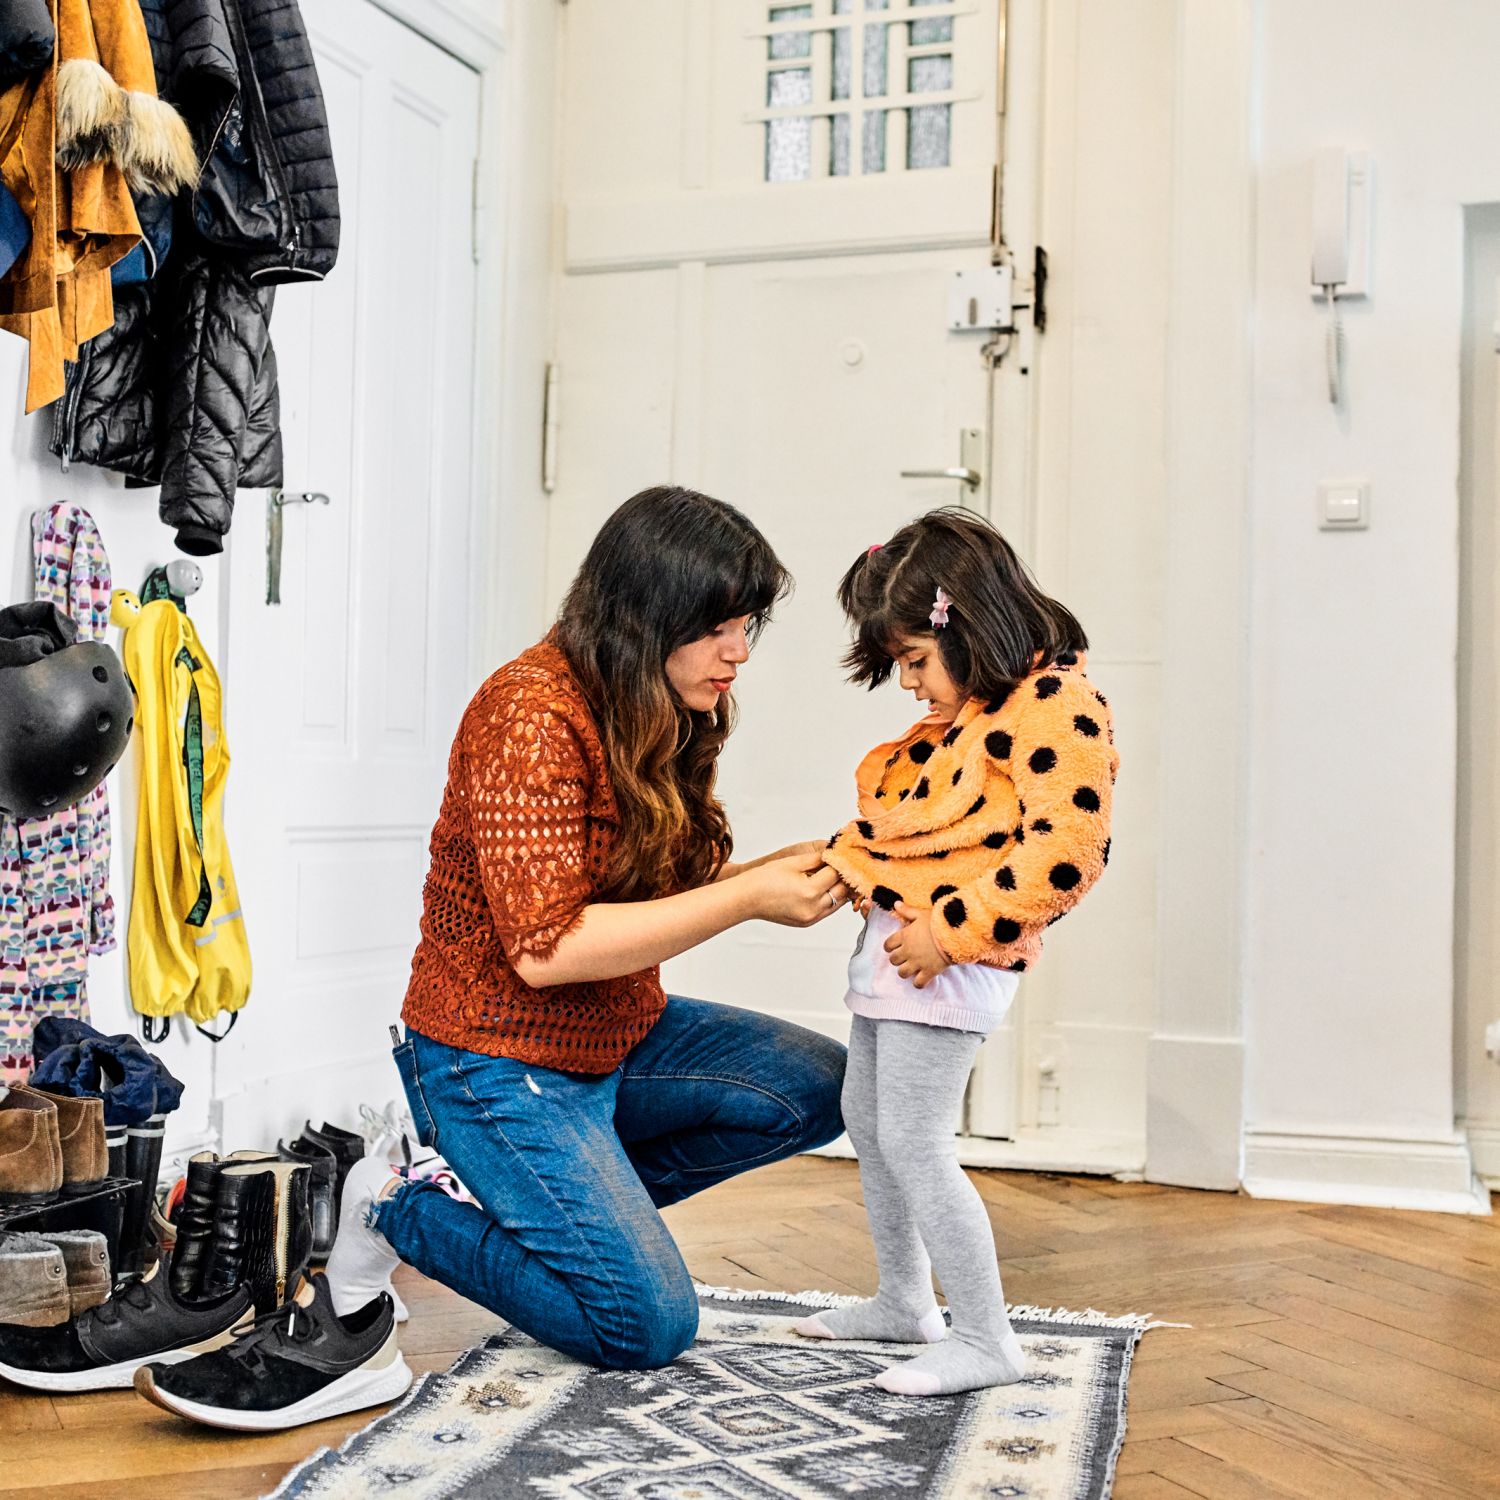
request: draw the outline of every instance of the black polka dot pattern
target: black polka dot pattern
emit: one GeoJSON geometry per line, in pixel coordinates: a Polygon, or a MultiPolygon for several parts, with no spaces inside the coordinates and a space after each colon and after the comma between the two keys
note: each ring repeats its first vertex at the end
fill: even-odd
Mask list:
{"type": "Polygon", "coordinates": [[[918,764],[925,764],[930,758],[934,752],[934,747],[926,741],[918,741],[909,748],[909,754],[912,760],[918,764]]]}
{"type": "Polygon", "coordinates": [[[962,778],[963,768],[961,767],[954,771],[951,780],[951,785],[956,786],[962,778]]]}
{"type": "Polygon", "coordinates": [[[1027,968],[1027,962],[1023,959],[1017,961],[1009,966],[1009,972],[1024,973],[1027,968]]]}
{"type": "Polygon", "coordinates": [[[951,884],[942,884],[933,889],[930,896],[931,901],[935,906],[943,897],[956,893],[957,887],[951,884]]]}
{"type": "Polygon", "coordinates": [[[889,911],[894,909],[895,905],[903,900],[900,893],[884,885],[876,885],[871,892],[871,900],[883,909],[889,911]]]}
{"type": "Polygon", "coordinates": [[[986,836],[983,842],[985,847],[997,850],[1003,848],[1009,839],[1009,834],[1004,831],[995,831],[986,836]]]}
{"type": "Polygon", "coordinates": [[[955,724],[944,735],[941,742],[944,747],[951,747],[958,739],[962,732],[961,727],[955,724]]]}
{"type": "Polygon", "coordinates": [[[993,937],[996,942],[1005,945],[1013,943],[1019,939],[1022,930],[1019,923],[1003,917],[996,920],[993,927],[993,937]]]}
{"type": "Polygon", "coordinates": [[[1102,864],[1107,866],[1109,862],[1112,840],[1106,840],[1102,854],[1102,864]]]}
{"type": "Polygon", "coordinates": [[[865,851],[871,859],[880,862],[889,862],[891,855],[870,849],[865,851]]]}
{"type": "Polygon", "coordinates": [[[1059,678],[1048,674],[1038,679],[1035,688],[1036,697],[1044,701],[1054,696],[1060,691],[1062,684],[1059,678]]]}
{"type": "Polygon", "coordinates": [[[871,823],[865,820],[859,820],[856,824],[857,831],[862,838],[869,839],[873,837],[873,827],[871,823]]]}
{"type": "Polygon", "coordinates": [[[1015,874],[1009,866],[1002,866],[995,874],[995,883],[1001,890],[1014,891],[1016,887],[1015,874]]]}
{"type": "Polygon", "coordinates": [[[970,818],[974,817],[977,813],[983,809],[986,804],[986,796],[980,795],[966,812],[965,817],[970,818]]]}
{"type": "Polygon", "coordinates": [[[918,783],[914,791],[913,796],[915,800],[921,800],[927,798],[930,792],[930,787],[928,779],[924,776],[918,783]]]}
{"type": "Polygon", "coordinates": [[[1057,763],[1056,751],[1049,747],[1040,747],[1033,752],[1028,761],[1029,769],[1035,774],[1039,775],[1048,773],[1054,769],[1057,763]]]}
{"type": "Polygon", "coordinates": [[[1049,873],[1049,880],[1052,886],[1060,891],[1069,891],[1078,885],[1082,877],[1077,867],[1071,863],[1063,862],[1053,866],[1049,873]]]}
{"type": "Polygon", "coordinates": [[[944,918],[951,929],[961,927],[968,916],[964,902],[957,896],[945,903],[942,909],[944,918]]]}
{"type": "Polygon", "coordinates": [[[988,754],[998,760],[1006,760],[1011,756],[1013,742],[1010,734],[1001,730],[994,730],[985,736],[985,747],[988,754]]]}
{"type": "Polygon", "coordinates": [[[1050,834],[1053,830],[1053,826],[1049,819],[1039,818],[1032,823],[1031,828],[1034,833],[1043,834],[1050,834]]]}
{"type": "Polygon", "coordinates": [[[1081,734],[1088,738],[1097,738],[1100,733],[1100,728],[1096,720],[1081,714],[1074,717],[1074,727],[1081,734]]]}
{"type": "Polygon", "coordinates": [[[1097,792],[1088,787],[1080,787],[1075,792],[1072,799],[1075,806],[1087,812],[1096,813],[1100,810],[1101,800],[1097,792]]]}
{"type": "Polygon", "coordinates": [[[1024,825],[1017,825],[1012,832],[1012,836],[1017,844],[1025,844],[1025,829],[1024,825]]]}

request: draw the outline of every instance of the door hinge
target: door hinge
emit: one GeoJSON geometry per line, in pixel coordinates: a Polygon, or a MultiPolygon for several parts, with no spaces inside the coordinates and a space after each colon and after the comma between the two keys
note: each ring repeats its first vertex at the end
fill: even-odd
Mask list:
{"type": "Polygon", "coordinates": [[[483,163],[481,158],[476,157],[472,164],[471,187],[471,253],[473,262],[479,265],[483,252],[483,220],[484,210],[482,169],[483,163]]]}
{"type": "Polygon", "coordinates": [[[544,493],[550,495],[556,490],[560,412],[559,405],[560,371],[557,363],[551,362],[546,366],[544,390],[541,481],[544,493]]]}

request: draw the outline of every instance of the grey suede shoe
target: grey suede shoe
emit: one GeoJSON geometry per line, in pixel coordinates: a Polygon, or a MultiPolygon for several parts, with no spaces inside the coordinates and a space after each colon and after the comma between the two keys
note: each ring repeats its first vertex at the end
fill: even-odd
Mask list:
{"type": "Polygon", "coordinates": [[[70,1315],[74,1316],[107,1300],[112,1290],[111,1268],[106,1237],[100,1232],[88,1230],[44,1231],[34,1237],[52,1243],[63,1254],[70,1305],[70,1315]]]}
{"type": "Polygon", "coordinates": [[[51,1327],[66,1322],[70,1315],[69,1287],[63,1250],[48,1241],[30,1233],[0,1234],[0,1324],[31,1327],[51,1327]]]}

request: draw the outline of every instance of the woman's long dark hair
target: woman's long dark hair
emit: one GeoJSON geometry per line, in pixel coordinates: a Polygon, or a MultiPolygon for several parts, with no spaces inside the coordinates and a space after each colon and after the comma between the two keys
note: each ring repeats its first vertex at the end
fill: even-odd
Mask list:
{"type": "Polygon", "coordinates": [[[709,713],[690,710],[680,701],[665,675],[667,657],[727,621],[750,615],[752,637],[791,588],[792,579],[759,530],[737,508],[692,490],[663,486],[643,491],[624,503],[602,526],[563,602],[556,635],[601,730],[620,821],[619,834],[599,896],[615,901],[649,899],[711,880],[732,852],[732,837],[723,807],[714,795],[717,759],[733,724],[733,704],[727,695],[709,713]]]}
{"type": "Polygon", "coordinates": [[[934,635],[948,674],[968,695],[997,701],[1033,670],[1039,654],[1047,662],[1088,648],[1084,628],[1067,608],[1042,592],[1005,538],[985,519],[959,506],[937,509],[904,526],[887,543],[862,555],[842,578],[837,595],[856,635],[843,661],[852,682],[877,687],[893,674],[893,653],[904,637],[934,635]],[[930,621],[938,587],[951,600],[947,626],[936,631],[930,621]]]}

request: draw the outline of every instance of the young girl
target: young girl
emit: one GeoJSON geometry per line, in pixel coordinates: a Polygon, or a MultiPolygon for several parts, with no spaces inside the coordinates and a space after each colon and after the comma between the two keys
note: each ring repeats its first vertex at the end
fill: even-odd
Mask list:
{"type": "Polygon", "coordinates": [[[824,858],[859,896],[868,921],[850,964],[846,1003],[854,1014],[841,1106],[855,1148],[878,1260],[879,1286],[875,1298],[804,1319],[794,1331],[810,1337],[931,1343],[935,1346],[882,1372],[876,1383],[909,1396],[948,1393],[1014,1382],[1025,1375],[1024,1355],[1008,1322],[988,1217],[981,1197],[958,1165],[954,1138],[966,1083],[979,1046],[1005,1013],[1023,973],[1040,957],[1042,930],[1074,907],[1108,862],[1111,794],[1117,764],[1108,706],[1083,673],[1084,632],[1070,611],[1041,592],[1000,534],[975,514],[955,508],[926,514],[859,559],[840,582],[840,600],[856,634],[846,660],[853,680],[875,688],[898,669],[900,683],[931,710],[900,739],[871,751],[857,771],[860,817],[836,834],[824,858]],[[952,1315],[950,1334],[932,1292],[935,1267],[952,1315]]]}

